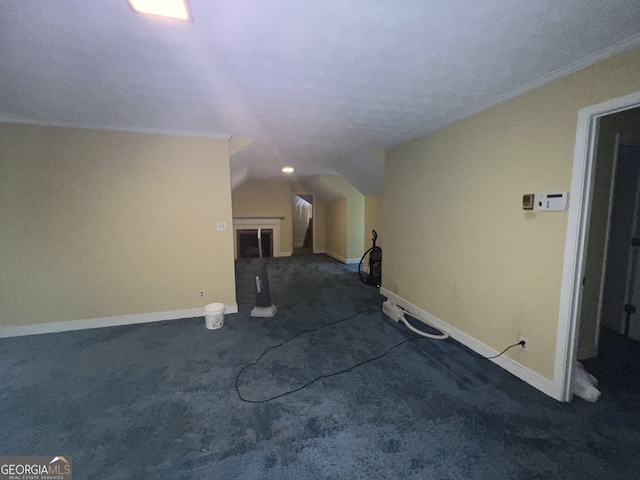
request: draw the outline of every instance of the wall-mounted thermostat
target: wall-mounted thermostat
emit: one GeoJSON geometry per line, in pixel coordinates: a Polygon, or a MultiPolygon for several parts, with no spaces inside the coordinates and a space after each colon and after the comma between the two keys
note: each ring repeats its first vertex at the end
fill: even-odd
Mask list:
{"type": "Polygon", "coordinates": [[[536,194],[536,201],[535,201],[537,210],[542,211],[562,211],[566,210],[568,193],[566,192],[557,192],[553,193],[536,194]]]}

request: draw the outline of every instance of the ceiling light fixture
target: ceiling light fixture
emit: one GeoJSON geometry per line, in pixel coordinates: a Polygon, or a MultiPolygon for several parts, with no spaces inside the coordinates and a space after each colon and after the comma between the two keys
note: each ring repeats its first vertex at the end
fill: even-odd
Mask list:
{"type": "Polygon", "coordinates": [[[284,167],[283,169],[282,167],[282,172],[287,173],[292,173],[294,172],[294,168],[292,167],[284,167]]]}
{"type": "Polygon", "coordinates": [[[131,7],[136,11],[140,13],[144,13],[156,15],[183,20],[190,21],[191,17],[189,9],[187,5],[187,0],[128,0],[131,7]]]}

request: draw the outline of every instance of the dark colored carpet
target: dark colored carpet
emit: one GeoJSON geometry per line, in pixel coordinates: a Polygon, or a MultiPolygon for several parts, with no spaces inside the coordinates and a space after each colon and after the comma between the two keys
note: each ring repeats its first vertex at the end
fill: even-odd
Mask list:
{"type": "Polygon", "coordinates": [[[587,370],[599,379],[599,388],[606,397],[614,397],[620,402],[631,408],[635,402],[636,406],[640,400],[640,342],[618,334],[604,326],[600,332],[598,356],[582,362],[587,370]]]}
{"type": "Polygon", "coordinates": [[[239,382],[241,394],[256,401],[298,387],[320,375],[343,369],[383,352],[412,335],[378,311],[382,298],[375,289],[359,283],[354,270],[320,255],[268,260],[273,299],[284,304],[273,319],[248,318],[253,301],[245,261],[237,262],[239,314],[227,316],[222,330],[206,331],[203,318],[0,340],[0,455],[67,455],[73,458],[75,479],[419,479],[580,479],[639,478],[640,400],[637,386],[609,388],[601,374],[603,397],[594,405],[578,399],[564,405],[549,398],[487,361],[475,357],[454,341],[415,340],[398,347],[384,357],[345,374],[317,381],[306,389],[265,404],[243,403],[234,388],[236,374],[265,350],[304,329],[315,328],[362,310],[374,310],[324,329],[301,335],[279,349],[269,351],[257,366],[245,371],[239,382]]]}

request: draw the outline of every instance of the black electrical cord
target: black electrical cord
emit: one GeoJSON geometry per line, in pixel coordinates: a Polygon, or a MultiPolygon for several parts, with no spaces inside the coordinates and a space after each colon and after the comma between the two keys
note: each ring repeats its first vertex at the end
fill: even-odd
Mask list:
{"type": "Polygon", "coordinates": [[[472,354],[478,358],[486,359],[488,360],[500,357],[501,356],[507,351],[512,348],[519,346],[525,347],[526,343],[525,340],[521,340],[517,343],[509,346],[504,349],[503,351],[496,355],[487,357],[479,354],[475,352],[471,351],[472,354]]]}
{"type": "MultiPolygon", "coordinates": [[[[378,235],[376,231],[372,229],[372,239],[373,245],[367,250],[365,252],[361,258],[358,267],[358,275],[361,282],[367,285],[373,285],[372,281],[371,276],[373,272],[369,271],[368,275],[365,280],[362,275],[362,265],[367,254],[373,255],[373,252],[378,251],[382,252],[380,247],[376,246],[376,242],[378,235]]],[[[378,287],[380,285],[374,285],[378,287]]]]}
{"type": "Polygon", "coordinates": [[[366,256],[371,252],[372,254],[375,249],[380,249],[380,247],[379,247],[374,246],[365,251],[365,252],[361,258],[359,263],[358,266],[358,274],[361,282],[367,285],[370,285],[368,278],[367,279],[367,280],[364,279],[362,273],[362,265],[366,256]]]}
{"type": "Polygon", "coordinates": [[[501,356],[508,350],[517,346],[525,346],[525,342],[526,341],[522,340],[517,343],[509,346],[503,350],[503,351],[498,354],[493,356],[487,357],[481,355],[479,356],[485,359],[493,359],[501,356]]]}
{"type": "Polygon", "coordinates": [[[264,355],[270,350],[278,348],[304,333],[315,332],[325,328],[351,319],[361,314],[379,311],[369,309],[360,311],[348,317],[331,322],[314,329],[306,329],[301,331],[280,343],[266,348],[258,357],[255,361],[244,366],[237,374],[235,380],[235,390],[240,400],[249,403],[257,404],[266,403],[271,401],[299,391],[322,379],[339,375],[346,373],[366,364],[381,358],[388,354],[394,349],[406,343],[423,337],[417,336],[404,340],[392,346],[385,352],[375,357],[370,358],[364,361],[345,369],[332,373],[319,376],[299,387],[263,400],[253,400],[243,397],[239,389],[239,379],[242,373],[249,368],[258,364],[264,355]]]}
{"type": "MultiPolygon", "coordinates": [[[[255,361],[244,366],[237,374],[235,380],[235,390],[240,400],[247,403],[258,404],[266,403],[293,393],[298,392],[318,381],[322,379],[337,376],[352,371],[359,367],[384,357],[396,348],[408,342],[419,339],[423,339],[426,337],[416,336],[404,340],[392,346],[383,353],[377,356],[370,358],[348,368],[328,374],[319,376],[299,387],[265,399],[259,400],[253,400],[243,397],[239,389],[239,379],[242,373],[249,368],[258,364],[263,357],[269,351],[280,347],[304,333],[315,332],[325,328],[351,319],[364,313],[376,312],[377,310],[361,310],[350,316],[326,324],[318,328],[302,330],[296,334],[278,344],[266,348],[258,357],[255,361]]],[[[475,353],[477,357],[489,360],[500,356],[510,349],[520,345],[524,346],[526,342],[522,341],[509,346],[495,356],[487,357],[475,353]]]]}

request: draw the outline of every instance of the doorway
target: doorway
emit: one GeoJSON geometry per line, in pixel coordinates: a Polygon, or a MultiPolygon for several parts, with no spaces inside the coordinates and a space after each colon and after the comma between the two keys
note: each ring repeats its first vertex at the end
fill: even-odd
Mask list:
{"type": "Polygon", "coordinates": [[[299,193],[297,194],[292,194],[292,223],[293,245],[293,255],[313,254],[314,242],[314,194],[307,194],[299,193]]]}
{"type": "MultiPolygon", "coordinates": [[[[592,339],[594,347],[591,353],[596,354],[604,294],[605,251],[609,236],[611,209],[611,193],[613,189],[613,152],[610,157],[611,166],[607,177],[606,168],[596,169],[603,166],[607,157],[598,156],[610,116],[625,112],[629,115],[634,115],[630,111],[640,106],[640,91],[630,95],[582,109],[579,113],[571,191],[572,199],[570,203],[561,294],[560,316],[558,329],[554,384],[556,398],[565,401],[572,400],[571,383],[574,365],[578,355],[579,340],[592,339]],[[597,231],[602,233],[601,243],[592,241],[597,231]],[[600,261],[594,261],[598,255],[600,249],[600,261]],[[593,308],[594,290],[596,307],[593,308]],[[603,189],[606,195],[605,201],[602,193],[603,189]]],[[[612,145],[620,145],[620,137],[613,133],[612,145]]]]}
{"type": "Polygon", "coordinates": [[[603,149],[599,147],[596,162],[596,184],[604,167],[611,180],[606,199],[595,185],[591,221],[592,226],[587,247],[587,264],[578,343],[578,358],[587,370],[599,380],[599,388],[604,395],[616,393],[620,395],[636,396],[640,391],[640,310],[638,306],[640,283],[639,273],[640,247],[640,144],[626,142],[640,140],[640,108],[603,117],[600,124],[599,144],[608,145],[615,130],[613,146],[613,162],[599,156],[603,149]],[[591,242],[602,223],[598,221],[595,204],[603,200],[608,206],[605,243],[591,242]],[[597,316],[593,315],[587,284],[596,282],[600,279],[597,316]],[[602,253],[602,274],[597,278],[588,279],[594,272],[589,266],[602,253]],[[590,346],[588,355],[584,355],[585,345],[590,346]],[[590,323],[595,324],[592,332],[590,323]]]}
{"type": "MultiPolygon", "coordinates": [[[[609,229],[602,289],[600,325],[609,328],[617,333],[640,340],[638,292],[640,281],[638,265],[640,242],[639,222],[640,206],[640,145],[618,143],[616,165],[611,196],[611,214],[609,218],[609,229]]],[[[638,134],[640,138],[640,124],[637,124],[638,134]]]]}
{"type": "Polygon", "coordinates": [[[577,358],[581,360],[596,356],[598,351],[600,327],[605,325],[622,334],[621,319],[625,304],[630,304],[626,290],[634,271],[628,271],[630,255],[635,255],[636,250],[631,247],[632,232],[636,219],[639,181],[640,149],[632,143],[640,140],[640,107],[600,117],[594,157],[594,173],[585,268],[583,276],[583,284],[577,358]]]}

